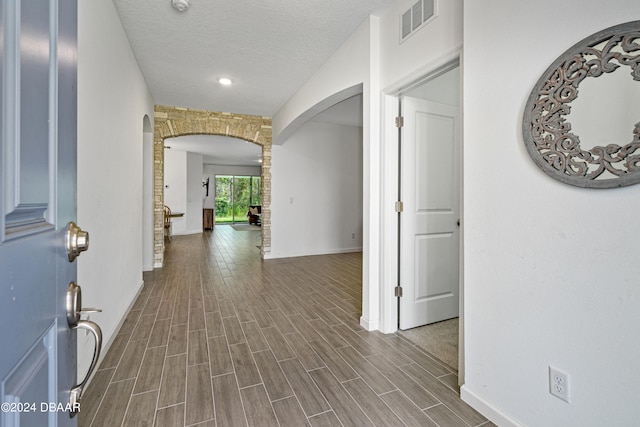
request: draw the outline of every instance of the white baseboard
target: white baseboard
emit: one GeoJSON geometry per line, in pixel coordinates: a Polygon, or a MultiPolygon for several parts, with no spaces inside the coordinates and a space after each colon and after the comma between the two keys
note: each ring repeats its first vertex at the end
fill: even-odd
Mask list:
{"type": "Polygon", "coordinates": [[[375,320],[375,321],[368,320],[361,316],[360,320],[360,324],[364,329],[368,331],[379,330],[380,328],[380,324],[379,320],[375,320]]]}
{"type": "Polygon", "coordinates": [[[107,335],[107,339],[103,341],[101,353],[96,369],[95,368],[94,373],[88,381],[87,384],[89,384],[93,378],[96,371],[100,369],[100,365],[115,340],[118,331],[119,331],[136,301],[142,291],[144,287],[144,282],[142,279],[138,285],[137,284],[137,289],[132,299],[127,306],[122,315],[120,319],[113,330],[107,335]]]}
{"type": "Polygon", "coordinates": [[[277,252],[279,253],[269,252],[264,254],[264,259],[274,259],[287,258],[308,256],[323,255],[343,253],[361,252],[363,247],[357,247],[355,248],[324,249],[312,250],[303,250],[291,252],[277,252]]]}
{"type": "Polygon", "coordinates": [[[465,385],[461,386],[460,394],[463,401],[464,401],[491,421],[495,424],[502,427],[523,427],[524,425],[520,423],[501,410],[479,396],[465,385]]]}

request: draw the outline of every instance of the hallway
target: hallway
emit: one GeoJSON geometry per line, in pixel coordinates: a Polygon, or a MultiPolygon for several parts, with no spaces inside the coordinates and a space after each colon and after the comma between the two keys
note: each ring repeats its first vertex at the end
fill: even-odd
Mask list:
{"type": "Polygon", "coordinates": [[[80,427],[115,426],[341,426],[366,425],[389,426],[494,426],[458,398],[456,373],[423,352],[399,335],[365,331],[359,325],[361,298],[361,254],[353,253],[261,261],[258,248],[260,232],[254,231],[235,231],[231,226],[216,226],[212,232],[186,236],[176,236],[167,244],[164,268],[144,274],[145,285],[83,398],[79,420],[80,427]]]}

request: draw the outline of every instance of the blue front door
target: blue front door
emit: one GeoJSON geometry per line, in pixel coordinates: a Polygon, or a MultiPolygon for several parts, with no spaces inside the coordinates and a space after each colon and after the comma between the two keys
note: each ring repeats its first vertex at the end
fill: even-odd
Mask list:
{"type": "Polygon", "coordinates": [[[67,225],[76,216],[76,119],[77,17],[76,0],[3,0],[0,15],[0,59],[1,100],[0,117],[1,141],[0,164],[0,364],[1,426],[75,426],[77,418],[69,416],[69,392],[76,382],[76,331],[69,328],[65,307],[67,288],[76,278],[76,263],[69,261],[65,242],[67,225]]]}

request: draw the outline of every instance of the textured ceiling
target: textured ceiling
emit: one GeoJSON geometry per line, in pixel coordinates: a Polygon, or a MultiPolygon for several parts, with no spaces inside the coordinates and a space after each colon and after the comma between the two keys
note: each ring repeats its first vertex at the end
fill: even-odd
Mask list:
{"type": "Polygon", "coordinates": [[[379,13],[395,0],[264,0],[258,1],[216,0],[190,0],[191,6],[185,13],[179,13],[171,7],[171,0],[113,0],[155,103],[216,111],[223,111],[266,116],[273,116],[307,79],[312,75],[370,14],[379,13]],[[225,88],[216,82],[221,77],[231,78],[234,84],[225,88]]]}

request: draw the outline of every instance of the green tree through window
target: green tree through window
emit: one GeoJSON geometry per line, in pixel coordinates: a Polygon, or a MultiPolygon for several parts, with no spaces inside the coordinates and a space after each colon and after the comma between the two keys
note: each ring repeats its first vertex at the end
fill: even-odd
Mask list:
{"type": "Polygon", "coordinates": [[[215,219],[216,223],[235,223],[248,221],[247,213],[250,206],[261,204],[261,177],[257,176],[243,176],[217,175],[215,178],[215,219]]]}

